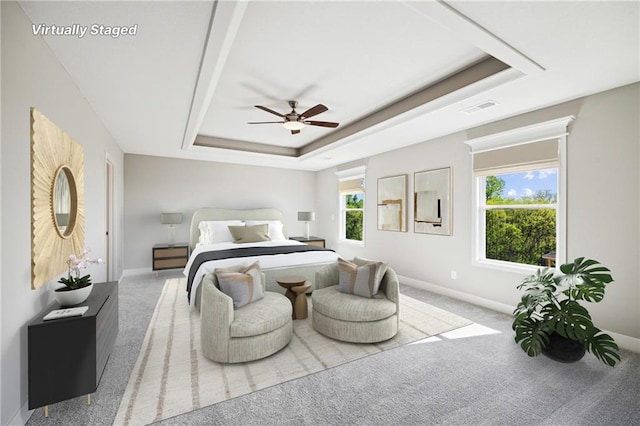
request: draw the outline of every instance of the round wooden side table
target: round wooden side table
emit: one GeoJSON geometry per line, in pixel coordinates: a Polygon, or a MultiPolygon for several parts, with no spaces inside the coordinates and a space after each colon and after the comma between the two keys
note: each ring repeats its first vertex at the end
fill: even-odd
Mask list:
{"type": "Polygon", "coordinates": [[[296,293],[296,298],[294,303],[293,308],[294,319],[306,319],[308,315],[308,304],[306,294],[307,290],[311,289],[311,284],[308,280],[303,285],[292,287],[291,286],[291,290],[296,293]]]}
{"type": "Polygon", "coordinates": [[[307,301],[305,293],[311,287],[311,283],[301,276],[284,276],[276,279],[276,281],[280,286],[286,289],[285,296],[292,302],[293,316],[292,314],[293,319],[305,319],[308,315],[307,301]]]}

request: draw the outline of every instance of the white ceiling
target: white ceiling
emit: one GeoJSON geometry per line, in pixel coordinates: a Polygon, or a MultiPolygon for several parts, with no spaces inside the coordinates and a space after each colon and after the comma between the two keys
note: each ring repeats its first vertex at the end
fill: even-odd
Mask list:
{"type": "Polygon", "coordinates": [[[639,2],[522,2],[346,1],[148,2],[20,2],[24,11],[34,24],[138,26],[137,36],[116,38],[92,36],[78,37],[44,36],[46,41],[125,153],[129,153],[318,170],[430,139],[503,118],[640,80],[639,2]],[[254,107],[259,104],[282,113],[289,112],[287,100],[299,101],[298,113],[321,102],[330,109],[312,119],[340,122],[338,129],[308,126],[295,136],[278,124],[248,125],[248,121],[276,121],[280,118],[254,107]],[[491,99],[498,105],[472,114],[461,111],[491,99]]]}

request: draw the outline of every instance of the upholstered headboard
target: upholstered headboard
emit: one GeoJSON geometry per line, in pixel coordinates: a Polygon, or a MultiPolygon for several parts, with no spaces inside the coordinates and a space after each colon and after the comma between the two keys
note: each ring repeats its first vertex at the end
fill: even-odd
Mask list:
{"type": "Polygon", "coordinates": [[[212,208],[200,208],[193,214],[190,229],[190,249],[194,249],[199,240],[199,231],[198,224],[202,221],[229,220],[280,220],[283,224],[283,233],[287,237],[286,225],[283,214],[279,210],[270,208],[241,210],[212,208]]]}

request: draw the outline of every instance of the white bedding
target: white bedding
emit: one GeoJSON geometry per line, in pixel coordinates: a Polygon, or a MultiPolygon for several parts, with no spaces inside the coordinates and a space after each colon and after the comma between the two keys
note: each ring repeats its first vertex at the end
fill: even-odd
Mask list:
{"type": "MultiPolygon", "coordinates": [[[[190,305],[195,307],[195,302],[197,291],[203,277],[207,274],[212,272],[217,268],[221,268],[239,264],[249,264],[259,260],[261,270],[294,266],[309,265],[319,263],[327,263],[338,259],[338,254],[332,251],[310,251],[305,252],[271,255],[224,259],[205,262],[198,269],[196,273],[192,284],[191,291],[190,305]]],[[[191,254],[188,262],[184,269],[183,274],[188,277],[191,266],[197,255],[203,252],[214,250],[223,250],[244,247],[257,247],[280,246],[290,245],[295,246],[303,245],[305,244],[294,240],[278,240],[253,243],[238,244],[234,243],[198,244],[191,254]]]]}

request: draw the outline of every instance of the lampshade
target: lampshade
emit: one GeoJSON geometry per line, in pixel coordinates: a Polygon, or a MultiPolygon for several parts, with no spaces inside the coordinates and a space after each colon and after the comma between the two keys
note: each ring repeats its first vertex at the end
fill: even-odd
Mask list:
{"type": "Polygon", "coordinates": [[[298,212],[298,221],[315,221],[315,212],[311,211],[302,211],[298,212]]]}
{"type": "Polygon", "coordinates": [[[182,213],[161,213],[161,223],[170,225],[181,224],[182,222],[182,213]]]}
{"type": "Polygon", "coordinates": [[[290,130],[300,130],[305,127],[305,123],[298,121],[285,121],[283,125],[284,128],[290,130]]]}

